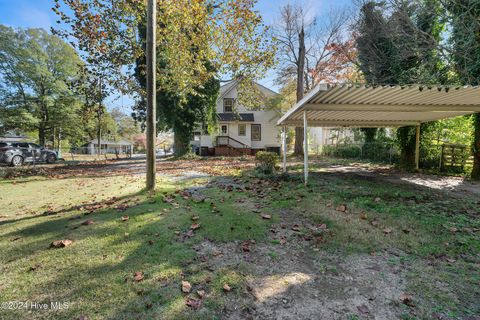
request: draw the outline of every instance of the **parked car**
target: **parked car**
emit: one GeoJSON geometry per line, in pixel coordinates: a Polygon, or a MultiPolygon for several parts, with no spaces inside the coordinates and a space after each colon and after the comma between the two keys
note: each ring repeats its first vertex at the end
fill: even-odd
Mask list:
{"type": "Polygon", "coordinates": [[[0,142],[0,163],[4,163],[13,166],[20,166],[25,163],[38,162],[54,163],[58,160],[58,155],[56,151],[50,150],[43,147],[39,145],[34,143],[24,142],[0,142]]]}

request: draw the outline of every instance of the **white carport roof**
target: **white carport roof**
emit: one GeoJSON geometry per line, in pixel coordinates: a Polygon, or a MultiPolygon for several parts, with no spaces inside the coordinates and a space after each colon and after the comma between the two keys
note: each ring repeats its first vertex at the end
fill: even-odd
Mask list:
{"type": "Polygon", "coordinates": [[[303,126],[303,114],[305,110],[308,126],[335,127],[394,127],[412,125],[417,125],[421,123],[480,112],[480,88],[469,86],[459,87],[416,85],[394,86],[336,85],[321,84],[316,87],[282,116],[278,121],[277,125],[298,126],[303,126]]]}

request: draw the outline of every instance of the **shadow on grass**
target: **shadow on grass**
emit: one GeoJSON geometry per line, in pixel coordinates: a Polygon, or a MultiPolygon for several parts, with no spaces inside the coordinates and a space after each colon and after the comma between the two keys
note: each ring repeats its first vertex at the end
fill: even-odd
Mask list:
{"type": "MultiPolygon", "coordinates": [[[[250,210],[248,206],[235,200],[247,201],[252,195],[240,190],[229,192],[214,186],[203,190],[209,200],[199,203],[182,197],[181,191],[187,188],[187,182],[179,182],[176,186],[160,191],[152,198],[145,197],[125,211],[113,209],[101,209],[78,220],[70,220],[74,213],[70,209],[58,215],[40,217],[37,224],[25,227],[6,225],[10,230],[0,237],[0,242],[8,242],[2,247],[3,273],[11,276],[2,285],[3,299],[18,300],[66,301],[71,303],[69,309],[57,313],[51,312],[47,318],[74,319],[80,315],[103,319],[209,319],[225,315],[222,307],[226,302],[235,305],[237,299],[247,299],[246,287],[243,278],[257,275],[244,270],[238,265],[220,269],[212,267],[208,260],[204,261],[196,253],[196,245],[206,241],[237,243],[249,239],[261,239],[268,233],[271,222],[262,220],[250,210]],[[194,286],[190,297],[196,297],[195,290],[206,290],[205,308],[194,312],[185,305],[185,295],[180,291],[181,280],[188,280],[194,286]],[[75,240],[71,246],[60,249],[47,249],[51,241],[65,238],[75,240]],[[189,236],[193,216],[198,216],[201,227],[189,236]],[[174,204],[163,202],[163,193],[176,194],[174,204]],[[234,291],[226,295],[221,287],[226,282],[232,284],[234,291]],[[145,278],[138,282],[133,279],[134,272],[142,272],[145,278]],[[87,226],[80,225],[86,219],[93,219],[95,224],[87,226]],[[9,242],[9,237],[22,237],[14,242],[9,242]],[[128,221],[122,221],[121,216],[128,214],[128,221]],[[218,210],[212,210],[212,200],[218,210]],[[29,269],[38,264],[33,272],[29,269]]],[[[293,181],[286,182],[281,193],[272,201],[273,211],[283,207],[296,208],[308,204],[306,215],[319,210],[323,203],[312,195],[320,195],[335,204],[346,203],[353,208],[377,211],[395,218],[415,217],[434,234],[446,220],[449,208],[420,211],[417,205],[439,200],[440,196],[431,194],[430,188],[419,187],[412,190],[407,185],[387,187],[378,182],[359,179],[354,175],[333,173],[315,173],[311,174],[311,184],[304,188],[300,183],[301,172],[293,174],[293,181]],[[380,203],[373,199],[381,196],[380,203]]],[[[273,305],[284,291],[269,295],[263,303],[273,305]]],[[[289,284],[285,290],[302,289],[309,283],[289,284]]],[[[443,228],[437,231],[437,235],[456,237],[443,228]]],[[[11,314],[11,319],[26,317],[19,311],[11,314]]],[[[305,272],[298,266],[294,265],[289,272],[305,272]]],[[[143,194],[131,194],[121,200],[137,198],[143,194]]],[[[232,178],[224,175],[216,180],[227,180],[232,178]]]]}
{"type": "MultiPolygon", "coordinates": [[[[200,278],[211,277],[218,293],[222,291],[220,281],[222,274],[209,271],[205,263],[198,271],[199,262],[193,246],[204,239],[231,240],[259,239],[267,233],[269,222],[263,221],[250,212],[239,212],[237,207],[233,205],[233,197],[218,203],[218,211],[213,211],[210,202],[195,203],[190,199],[183,199],[181,193],[173,193],[174,189],[166,189],[149,199],[142,192],[120,198],[124,201],[142,196],[142,200],[124,211],[113,209],[101,209],[80,219],[70,220],[78,206],[60,210],[54,215],[36,216],[22,221],[18,220],[8,222],[33,223],[26,226],[10,227],[0,236],[0,242],[4,243],[2,255],[5,265],[4,271],[17,274],[12,281],[2,287],[3,299],[20,300],[18,299],[71,302],[70,308],[58,314],[52,314],[52,318],[73,319],[84,313],[92,317],[119,319],[152,319],[169,313],[168,318],[175,319],[191,314],[185,304],[185,299],[179,288],[180,281],[187,276],[195,287],[200,278]],[[59,239],[70,239],[74,241],[72,245],[59,249],[49,249],[49,243],[59,239]],[[193,215],[199,216],[202,227],[189,235],[193,215]],[[163,202],[164,192],[170,195],[174,194],[177,205],[163,202]],[[144,272],[145,278],[140,282],[133,281],[133,274],[138,271],[144,272]],[[87,226],[80,224],[87,219],[93,219],[95,223],[87,226]],[[128,221],[122,221],[122,215],[128,215],[128,221]],[[38,264],[34,271],[29,268],[38,264]],[[12,242],[10,238],[19,238],[12,242]]],[[[199,314],[213,316],[218,310],[219,302],[213,297],[204,302],[212,307],[206,308],[199,314]]],[[[210,187],[208,190],[216,203],[223,191],[210,187]]],[[[12,318],[25,315],[19,311],[12,314],[12,318]]],[[[184,186],[176,189],[183,190],[184,186]]]]}

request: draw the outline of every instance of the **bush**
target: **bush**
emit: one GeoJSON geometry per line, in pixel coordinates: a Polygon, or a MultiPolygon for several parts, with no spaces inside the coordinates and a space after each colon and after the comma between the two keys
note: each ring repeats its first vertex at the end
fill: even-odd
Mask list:
{"type": "Polygon", "coordinates": [[[275,168],[277,164],[278,160],[278,154],[273,152],[260,151],[256,153],[255,157],[257,169],[264,173],[265,174],[271,174],[275,172],[275,168]]]}

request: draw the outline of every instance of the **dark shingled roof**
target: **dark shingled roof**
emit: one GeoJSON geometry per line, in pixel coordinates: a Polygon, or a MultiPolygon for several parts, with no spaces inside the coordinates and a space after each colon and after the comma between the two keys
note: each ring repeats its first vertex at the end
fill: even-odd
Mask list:
{"type": "Polygon", "coordinates": [[[219,121],[230,122],[236,121],[247,122],[254,122],[254,114],[252,113],[217,113],[219,121]]]}

